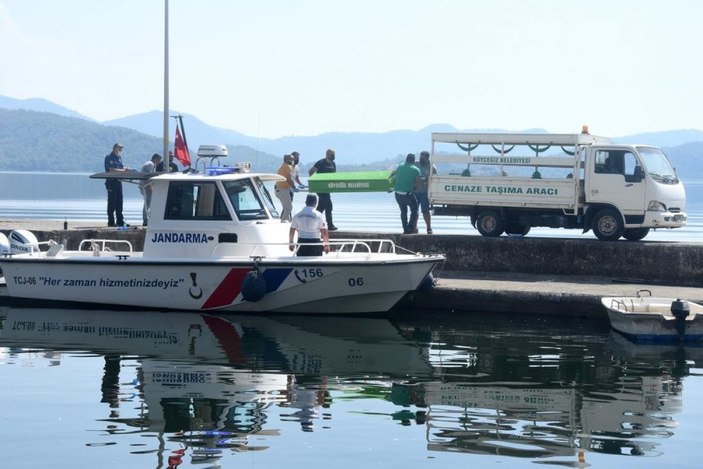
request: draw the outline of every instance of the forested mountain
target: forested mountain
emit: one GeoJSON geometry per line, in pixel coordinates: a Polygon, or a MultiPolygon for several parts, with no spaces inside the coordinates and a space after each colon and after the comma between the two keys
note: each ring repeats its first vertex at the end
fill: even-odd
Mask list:
{"type": "Polygon", "coordinates": [[[75,117],[89,120],[93,120],[76,112],[42,98],[17,99],[3,96],[0,96],[0,108],[15,110],[19,109],[53,113],[68,117],[75,117]]]}
{"type": "MultiPolygon", "coordinates": [[[[128,117],[102,124],[88,119],[72,111],[41,99],[17,100],[0,96],[0,170],[31,171],[97,172],[102,170],[104,156],[110,152],[113,144],[118,141],[125,145],[123,158],[125,165],[139,168],[154,152],[162,153],[161,127],[163,118],[160,110],[128,117]]],[[[303,171],[324,155],[326,148],[334,148],[337,152],[337,162],[339,170],[363,170],[384,169],[403,160],[405,153],[428,149],[432,132],[459,130],[447,124],[436,124],[417,131],[399,130],[381,133],[327,133],[316,136],[292,136],[275,139],[259,139],[231,130],[212,127],[193,116],[183,115],[191,154],[194,161],[199,144],[227,144],[230,151],[229,165],[236,161],[251,161],[257,171],[275,171],[280,164],[282,155],[296,150],[300,152],[303,171]]],[[[696,130],[673,130],[662,132],[653,132],[614,138],[615,142],[648,144],[663,147],[684,180],[703,180],[703,166],[698,163],[703,157],[703,132],[696,130]]],[[[474,129],[473,131],[494,132],[501,129],[474,129]]],[[[541,129],[526,129],[525,132],[546,132],[541,129]]]]}
{"type": "MultiPolygon", "coordinates": [[[[103,172],[104,158],[111,150],[114,143],[119,142],[125,146],[123,153],[123,161],[126,166],[138,168],[155,153],[162,153],[162,140],[124,127],[108,126],[80,118],[66,117],[51,113],[22,110],[0,109],[0,170],[9,171],[89,172],[103,172]]],[[[275,171],[280,164],[280,158],[257,152],[249,147],[239,146],[229,146],[230,162],[239,161],[251,161],[259,171],[275,171]]],[[[191,148],[192,160],[196,158],[197,148],[191,148]]]]}

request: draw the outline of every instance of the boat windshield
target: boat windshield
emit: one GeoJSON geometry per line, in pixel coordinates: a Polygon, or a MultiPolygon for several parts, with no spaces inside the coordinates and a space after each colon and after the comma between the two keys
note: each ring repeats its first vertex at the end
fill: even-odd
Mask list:
{"type": "Polygon", "coordinates": [[[236,213],[238,219],[243,221],[250,220],[255,220],[268,219],[268,214],[252,184],[252,181],[248,179],[242,179],[231,181],[224,181],[223,184],[228,197],[236,213]]]}
{"type": "Polygon", "coordinates": [[[273,202],[273,200],[267,188],[261,179],[256,178],[256,182],[259,190],[263,195],[264,201],[271,214],[273,218],[278,218],[280,215],[273,202]]]}
{"type": "Polygon", "coordinates": [[[641,160],[647,172],[654,181],[665,184],[676,184],[679,182],[675,170],[666,155],[659,149],[651,147],[637,147],[641,160]]]}

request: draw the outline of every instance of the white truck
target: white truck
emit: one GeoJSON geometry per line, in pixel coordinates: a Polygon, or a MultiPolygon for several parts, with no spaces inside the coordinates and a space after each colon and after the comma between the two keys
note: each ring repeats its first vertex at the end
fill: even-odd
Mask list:
{"type": "Polygon", "coordinates": [[[581,134],[445,133],[433,133],[431,160],[440,171],[429,180],[429,197],[436,215],[469,216],[473,225],[483,236],[524,235],[533,227],[580,228],[584,233],[592,229],[596,237],[602,240],[616,240],[621,237],[634,241],[644,239],[651,229],[683,227],[686,223],[685,189],[666,155],[659,149],[653,146],[613,144],[609,138],[592,136],[585,127],[581,134]]]}

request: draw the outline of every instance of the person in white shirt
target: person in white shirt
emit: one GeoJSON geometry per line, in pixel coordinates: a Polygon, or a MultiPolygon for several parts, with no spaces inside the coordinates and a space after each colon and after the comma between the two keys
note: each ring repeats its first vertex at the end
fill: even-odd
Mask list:
{"type": "Polygon", "coordinates": [[[329,235],[325,219],[320,212],[316,210],[318,199],[316,194],[309,194],[306,198],[306,205],[303,209],[293,216],[289,233],[289,249],[295,252],[295,233],[298,232],[298,243],[300,245],[297,251],[297,256],[320,256],[324,253],[329,253],[330,248],[329,243],[329,235]]]}
{"type": "Polygon", "coordinates": [[[294,151],[290,154],[293,156],[293,173],[292,175],[297,189],[302,189],[308,187],[304,184],[303,184],[300,178],[299,164],[300,158],[299,152],[294,151]]]}

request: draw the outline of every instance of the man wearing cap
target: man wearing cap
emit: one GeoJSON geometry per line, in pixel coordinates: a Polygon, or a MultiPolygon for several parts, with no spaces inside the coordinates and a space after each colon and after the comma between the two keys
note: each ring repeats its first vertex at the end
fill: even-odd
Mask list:
{"type": "Polygon", "coordinates": [[[289,248],[291,251],[295,250],[295,245],[294,240],[296,229],[298,232],[298,242],[300,245],[296,254],[299,256],[320,256],[324,252],[329,254],[329,235],[326,222],[322,214],[315,209],[318,202],[318,197],[314,194],[308,194],[306,198],[306,206],[293,217],[289,234],[289,248]]]}
{"type": "MultiPolygon", "coordinates": [[[[119,179],[106,179],[105,184],[107,192],[107,204],[108,226],[129,226],[124,222],[123,211],[123,197],[122,184],[119,179]]],[[[112,152],[105,157],[104,162],[105,172],[125,172],[131,170],[123,166],[121,156],[123,145],[116,143],[113,146],[112,152]]]]}

